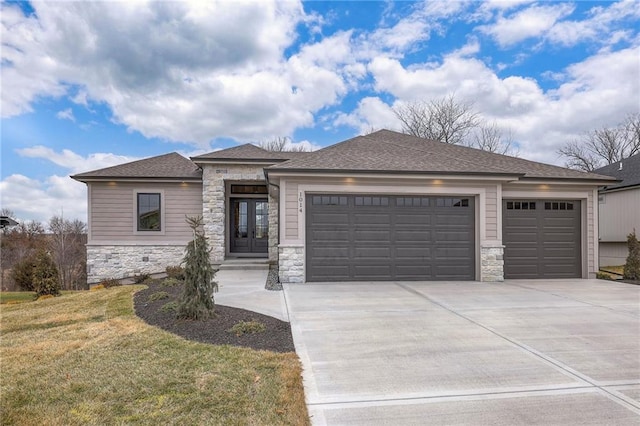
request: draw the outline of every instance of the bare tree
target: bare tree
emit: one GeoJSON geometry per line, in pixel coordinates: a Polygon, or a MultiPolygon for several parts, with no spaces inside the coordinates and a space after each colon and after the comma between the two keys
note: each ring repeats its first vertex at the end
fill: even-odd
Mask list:
{"type": "Polygon", "coordinates": [[[640,114],[629,114],[623,122],[616,127],[611,128],[605,127],[587,132],[582,138],[570,141],[558,150],[558,153],[567,159],[565,163],[566,167],[587,171],[592,171],[602,166],[616,162],[640,152],[640,114]]]}
{"type": "Polygon", "coordinates": [[[56,265],[58,271],[60,283],[64,289],[72,289],[77,290],[86,288],[86,253],[85,249],[86,237],[86,227],[85,223],[77,219],[72,221],[66,220],[60,216],[54,216],[49,220],[50,242],[49,244],[52,257],[56,265]]]}
{"type": "Polygon", "coordinates": [[[513,133],[509,128],[506,132],[494,122],[490,123],[491,124],[486,123],[479,125],[473,135],[473,141],[471,145],[472,146],[485,151],[506,155],[517,156],[518,154],[518,149],[514,146],[513,133]]]}
{"type": "Polygon", "coordinates": [[[403,132],[415,136],[451,144],[459,144],[463,143],[471,131],[480,124],[480,120],[471,103],[466,103],[459,101],[452,94],[443,98],[430,101],[417,101],[394,107],[394,113],[401,122],[403,132]]]}
{"type": "Polygon", "coordinates": [[[258,145],[259,147],[268,151],[275,152],[308,152],[309,150],[306,146],[301,144],[293,145],[288,137],[276,137],[276,138],[269,140],[261,142],[258,145]]]}

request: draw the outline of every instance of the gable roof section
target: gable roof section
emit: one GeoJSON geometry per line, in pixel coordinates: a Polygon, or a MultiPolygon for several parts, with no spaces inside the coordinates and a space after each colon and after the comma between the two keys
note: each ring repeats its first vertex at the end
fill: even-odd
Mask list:
{"type": "Polygon", "coordinates": [[[627,188],[638,186],[640,186],[640,153],[622,160],[595,170],[593,172],[604,175],[612,176],[621,181],[605,187],[605,191],[609,190],[627,188]]]}
{"type": "Polygon", "coordinates": [[[70,177],[73,179],[84,182],[92,180],[135,180],[142,179],[165,180],[202,180],[202,172],[200,168],[188,159],[175,152],[171,153],[114,166],[88,172],[77,174],[70,177]]]}
{"type": "Polygon", "coordinates": [[[609,181],[613,178],[559,167],[457,145],[447,144],[387,130],[381,130],[364,136],[359,136],[301,157],[267,168],[266,171],[315,172],[370,172],[475,175],[495,175],[512,176],[522,179],[563,179],[583,181],[609,181]]]}
{"type": "Polygon", "coordinates": [[[217,162],[262,162],[277,163],[304,156],[308,152],[274,152],[265,150],[252,144],[246,144],[193,157],[190,159],[196,163],[217,162]]]}

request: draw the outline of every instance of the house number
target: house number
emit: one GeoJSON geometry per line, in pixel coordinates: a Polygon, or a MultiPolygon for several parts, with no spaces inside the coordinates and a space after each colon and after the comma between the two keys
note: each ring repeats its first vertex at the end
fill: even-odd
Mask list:
{"type": "Polygon", "coordinates": [[[303,212],[303,194],[301,191],[299,194],[299,212],[303,212]]]}

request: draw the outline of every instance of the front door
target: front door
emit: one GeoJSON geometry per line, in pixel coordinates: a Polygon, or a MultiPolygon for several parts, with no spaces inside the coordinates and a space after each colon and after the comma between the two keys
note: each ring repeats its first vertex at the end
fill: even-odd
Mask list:
{"type": "Polygon", "coordinates": [[[230,252],[233,253],[268,253],[268,201],[265,199],[231,199],[230,252]]]}

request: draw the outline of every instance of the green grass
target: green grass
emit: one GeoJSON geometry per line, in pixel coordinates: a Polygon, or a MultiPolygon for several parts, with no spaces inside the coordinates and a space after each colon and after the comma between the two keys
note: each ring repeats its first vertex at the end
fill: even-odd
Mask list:
{"type": "Polygon", "coordinates": [[[0,405],[2,409],[2,424],[37,425],[122,424],[211,424],[250,425],[309,424],[303,393],[299,360],[294,353],[282,354],[225,346],[216,346],[191,342],[146,324],[133,314],[132,294],[141,286],[126,286],[97,291],[73,293],[60,297],[23,304],[1,306],[0,357],[2,361],[2,379],[0,385],[0,405]]]}
{"type": "Polygon", "coordinates": [[[34,300],[35,292],[14,292],[2,291],[0,294],[0,304],[11,303],[9,304],[28,302],[34,300]]]}

